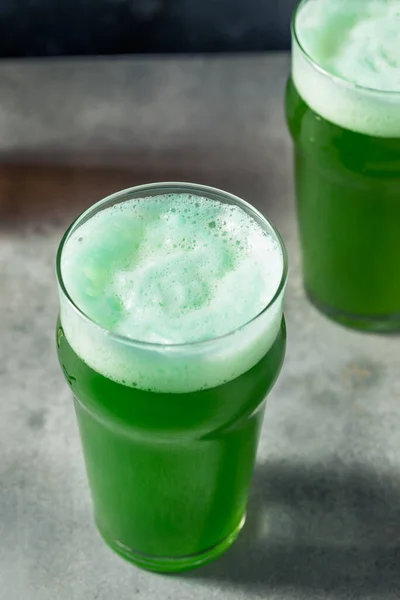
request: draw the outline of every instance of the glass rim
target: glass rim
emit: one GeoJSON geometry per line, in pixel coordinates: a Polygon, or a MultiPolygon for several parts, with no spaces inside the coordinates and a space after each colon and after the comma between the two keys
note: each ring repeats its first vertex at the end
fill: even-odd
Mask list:
{"type": "Polygon", "coordinates": [[[183,182],[159,182],[155,183],[143,184],[115,192],[96,202],[86,209],[72,222],[63,235],[58,247],[56,257],[56,276],[60,292],[61,292],[74,312],[86,322],[98,328],[106,335],[118,342],[142,348],[159,350],[166,349],[194,348],[199,347],[229,338],[259,319],[278,301],[286,284],[288,272],[288,256],[284,242],[278,230],[264,215],[249,203],[235,195],[220,189],[206,185],[183,182]],[[268,303],[258,314],[239,326],[225,334],[199,341],[178,343],[160,343],[148,342],[117,333],[103,326],[87,315],[70,296],[63,279],[61,265],[61,259],[64,247],[71,234],[84,222],[88,220],[104,206],[116,201],[121,202],[137,195],[151,191],[156,191],[161,194],[178,190],[188,193],[218,196],[226,200],[231,200],[231,204],[243,207],[250,216],[255,216],[258,222],[267,226],[275,236],[282,254],[282,271],[279,284],[272,298],[268,303]]]}
{"type": "Polygon", "coordinates": [[[318,63],[304,47],[299,38],[297,27],[297,18],[302,7],[312,0],[300,0],[293,13],[291,21],[291,30],[292,36],[303,56],[311,65],[314,68],[326,77],[338,84],[353,90],[367,93],[371,95],[380,95],[393,97],[400,96],[400,90],[383,90],[376,88],[361,85],[350,80],[330,72],[318,63]]]}

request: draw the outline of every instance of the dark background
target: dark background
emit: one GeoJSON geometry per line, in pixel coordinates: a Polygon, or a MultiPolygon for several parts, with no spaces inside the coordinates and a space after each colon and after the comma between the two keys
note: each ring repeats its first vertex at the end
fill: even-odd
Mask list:
{"type": "Polygon", "coordinates": [[[288,49],[290,43],[289,28],[291,14],[298,0],[0,0],[0,57],[47,56],[143,53],[169,53],[238,52],[288,49]]]}

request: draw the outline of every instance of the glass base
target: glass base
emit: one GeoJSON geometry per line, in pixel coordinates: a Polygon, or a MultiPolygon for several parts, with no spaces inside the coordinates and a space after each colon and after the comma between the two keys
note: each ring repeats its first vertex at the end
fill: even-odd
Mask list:
{"type": "Polygon", "coordinates": [[[339,310],[324,303],[317,299],[314,294],[305,288],[307,297],[317,310],[332,320],[349,328],[361,331],[376,333],[400,332],[400,313],[386,316],[381,315],[377,316],[363,315],[356,315],[339,310]]]}
{"type": "Polygon", "coordinates": [[[125,559],[143,569],[150,571],[162,573],[174,573],[181,572],[200,567],[216,559],[228,550],[235,541],[244,525],[246,518],[245,514],[238,525],[223,541],[201,553],[193,555],[172,558],[160,556],[154,556],[140,553],[107,536],[97,524],[97,528],[104,541],[112,550],[125,559]]]}

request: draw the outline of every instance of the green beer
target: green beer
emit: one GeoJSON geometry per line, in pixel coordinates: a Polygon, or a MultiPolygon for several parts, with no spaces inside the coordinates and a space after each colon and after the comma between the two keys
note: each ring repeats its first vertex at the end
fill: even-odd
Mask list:
{"type": "Polygon", "coordinates": [[[293,21],[292,76],[288,84],[286,98],[286,113],[290,131],[294,141],[295,178],[305,289],[310,299],[323,313],[348,326],[375,331],[388,331],[400,328],[400,13],[398,0],[305,0],[299,5],[293,21]]]}
{"type": "Polygon", "coordinates": [[[60,318],[57,329],[57,345],[60,364],[73,393],[97,526],[103,538],[116,552],[140,566],[154,571],[175,572],[204,564],[223,553],[235,540],[243,524],[267,394],[274,384],[282,366],[286,340],[282,303],[287,271],[286,254],[278,233],[254,208],[234,196],[209,187],[186,184],[152,184],[114,194],[87,210],[66,232],[57,255],[57,268],[60,296],[60,318]]]}

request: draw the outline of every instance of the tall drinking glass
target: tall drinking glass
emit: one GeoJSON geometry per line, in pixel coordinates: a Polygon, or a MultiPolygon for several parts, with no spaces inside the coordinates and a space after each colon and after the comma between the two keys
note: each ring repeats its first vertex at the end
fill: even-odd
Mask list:
{"type": "Polygon", "coordinates": [[[326,315],[350,327],[374,331],[388,331],[400,328],[400,14],[398,0],[303,0],[299,5],[292,22],[292,74],[287,87],[286,114],[294,145],[295,178],[299,227],[302,251],[304,286],[309,299],[326,315]]]}
{"type": "Polygon", "coordinates": [[[218,557],[234,542],[243,524],[266,399],[280,372],[285,352],[286,334],[282,305],[287,273],[286,252],[278,232],[255,208],[229,193],[204,186],[182,183],[160,183],[140,186],[111,195],[85,211],[65,233],[57,254],[57,275],[60,299],[60,316],[57,326],[57,344],[59,361],[73,395],[98,530],[108,545],[121,555],[145,569],[170,573],[198,566],[218,557]]]}

